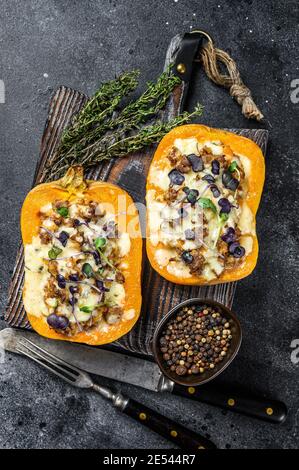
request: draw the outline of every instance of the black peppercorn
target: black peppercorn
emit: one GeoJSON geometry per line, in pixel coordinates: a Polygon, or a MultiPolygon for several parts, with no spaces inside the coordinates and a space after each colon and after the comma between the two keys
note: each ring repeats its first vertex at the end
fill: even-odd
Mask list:
{"type": "Polygon", "coordinates": [[[186,374],[187,372],[187,368],[185,366],[181,366],[179,365],[176,369],[175,371],[177,375],[182,376],[186,374]]]}
{"type": "Polygon", "coordinates": [[[167,365],[171,371],[181,376],[203,373],[207,370],[212,371],[225,357],[230,346],[232,337],[230,323],[226,318],[222,317],[218,310],[211,307],[199,305],[194,305],[190,307],[184,307],[178,315],[169,322],[160,339],[160,350],[167,365]]]}

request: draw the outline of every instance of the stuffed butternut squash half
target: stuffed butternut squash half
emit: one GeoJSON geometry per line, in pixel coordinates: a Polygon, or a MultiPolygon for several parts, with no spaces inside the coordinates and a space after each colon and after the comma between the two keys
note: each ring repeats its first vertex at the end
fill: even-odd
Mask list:
{"type": "Polygon", "coordinates": [[[235,281],[249,275],[255,267],[258,255],[258,243],[255,226],[255,218],[262,192],[265,174],[264,157],[259,147],[252,141],[229,132],[219,130],[200,125],[187,125],[176,128],[163,138],[155,154],[148,174],[146,199],[147,205],[147,252],[151,265],[161,276],[174,283],[190,285],[204,285],[235,281]]]}
{"type": "Polygon", "coordinates": [[[138,213],[130,196],[117,186],[104,182],[84,181],[82,167],[72,167],[61,180],[38,185],[28,193],[23,206],[21,216],[21,226],[25,257],[25,279],[23,291],[24,306],[32,327],[41,335],[50,338],[98,345],[111,342],[125,334],[132,328],[139,316],[141,304],[141,290],[140,286],[141,270],[142,244],[138,213]]]}

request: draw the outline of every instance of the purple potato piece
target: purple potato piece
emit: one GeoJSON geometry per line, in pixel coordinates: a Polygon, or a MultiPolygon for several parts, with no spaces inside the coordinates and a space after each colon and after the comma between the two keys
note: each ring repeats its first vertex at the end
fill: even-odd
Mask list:
{"type": "Polygon", "coordinates": [[[47,322],[49,326],[57,330],[63,330],[67,329],[69,325],[69,321],[67,317],[58,315],[53,313],[47,317],[47,322]]]}
{"type": "Polygon", "coordinates": [[[76,286],[70,286],[69,289],[70,293],[73,295],[78,292],[78,287],[76,286]]]}
{"type": "Polygon", "coordinates": [[[57,278],[57,281],[59,288],[64,289],[66,286],[66,281],[63,275],[59,274],[58,273],[56,280],[57,278]]]}
{"type": "Polygon", "coordinates": [[[220,197],[220,193],[221,194],[219,189],[218,188],[215,184],[212,184],[210,187],[210,189],[214,197],[216,198],[220,197]]]}
{"type": "Polygon", "coordinates": [[[213,184],[215,182],[215,178],[212,175],[208,174],[206,175],[201,179],[205,181],[206,181],[211,184],[213,184]]]}
{"type": "Polygon", "coordinates": [[[184,251],[182,254],[182,258],[185,263],[187,264],[191,264],[193,260],[193,257],[189,251],[184,251]]]}
{"type": "Polygon", "coordinates": [[[225,213],[228,214],[231,210],[231,204],[228,199],[224,198],[221,198],[218,202],[218,203],[221,208],[221,213],[225,213]]]}
{"type": "Polygon", "coordinates": [[[237,242],[234,242],[229,245],[229,250],[230,254],[231,254],[236,258],[240,258],[244,256],[245,255],[245,251],[244,247],[240,246],[241,245],[237,242]]]}
{"type": "Polygon", "coordinates": [[[187,201],[192,204],[195,204],[198,198],[199,194],[198,190],[192,189],[188,192],[187,197],[187,201]]]}
{"type": "Polygon", "coordinates": [[[187,156],[187,158],[189,161],[192,167],[192,169],[194,172],[198,172],[203,171],[204,167],[203,158],[194,154],[191,154],[187,156]]]}
{"type": "Polygon", "coordinates": [[[195,238],[195,232],[193,230],[189,229],[188,229],[186,230],[185,231],[185,236],[186,240],[194,240],[195,238]]]}
{"type": "Polygon", "coordinates": [[[96,285],[98,289],[102,292],[109,292],[110,290],[110,289],[105,287],[104,284],[105,283],[101,280],[96,280],[96,285]]]}
{"type": "Polygon", "coordinates": [[[69,238],[69,234],[67,232],[63,231],[61,232],[60,233],[58,239],[63,246],[64,247],[66,246],[69,238]]]}
{"type": "Polygon", "coordinates": [[[236,191],[239,185],[239,181],[235,178],[234,178],[229,170],[227,170],[223,172],[222,178],[222,182],[225,188],[229,189],[232,191],[236,191]]]}
{"type": "Polygon", "coordinates": [[[220,171],[220,164],[218,160],[213,160],[212,163],[212,173],[215,175],[219,175],[220,171]]]}
{"type": "Polygon", "coordinates": [[[185,180],[185,179],[184,175],[179,172],[178,170],[174,169],[173,170],[169,172],[168,176],[170,180],[171,184],[176,185],[181,185],[185,180]]]}
{"type": "Polygon", "coordinates": [[[236,238],[236,234],[234,229],[231,227],[229,227],[226,231],[226,232],[221,238],[224,242],[229,243],[227,244],[234,242],[236,238]]]}

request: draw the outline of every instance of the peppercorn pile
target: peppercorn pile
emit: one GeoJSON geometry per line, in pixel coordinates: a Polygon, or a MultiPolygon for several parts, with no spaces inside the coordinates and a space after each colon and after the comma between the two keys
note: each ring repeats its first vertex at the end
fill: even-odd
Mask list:
{"type": "Polygon", "coordinates": [[[231,327],[231,322],[221,315],[219,310],[210,306],[194,305],[183,309],[167,323],[166,328],[163,332],[160,339],[160,350],[168,367],[179,376],[203,374],[206,371],[214,369],[216,365],[222,362],[227,354],[232,340],[231,327]]]}

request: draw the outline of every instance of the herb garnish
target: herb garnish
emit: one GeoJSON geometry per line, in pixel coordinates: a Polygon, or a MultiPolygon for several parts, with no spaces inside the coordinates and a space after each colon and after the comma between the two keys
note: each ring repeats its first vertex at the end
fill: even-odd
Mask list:
{"type": "Polygon", "coordinates": [[[95,239],[94,243],[96,250],[101,249],[105,246],[107,242],[106,238],[100,237],[99,237],[95,239]]]}
{"type": "Polygon", "coordinates": [[[82,267],[82,271],[84,275],[88,278],[91,278],[94,274],[92,267],[89,263],[84,263],[82,267]]]}
{"type": "Polygon", "coordinates": [[[84,313],[92,313],[95,309],[100,307],[106,304],[102,303],[100,304],[99,304],[92,306],[83,306],[78,309],[84,313]]]}
{"type": "Polygon", "coordinates": [[[218,242],[222,229],[227,221],[229,217],[229,214],[225,213],[220,213],[220,215],[218,215],[218,225],[217,236],[215,239],[213,246],[213,248],[215,248],[218,242]]]}
{"type": "Polygon", "coordinates": [[[100,126],[106,127],[107,123],[106,118],[111,116],[123,98],[127,96],[130,92],[135,90],[138,85],[138,77],[140,73],[137,69],[122,74],[114,80],[104,83],[91,99],[87,103],[75,118],[71,127],[67,128],[64,132],[59,149],[59,153],[63,154],[71,150],[73,146],[79,143],[83,144],[87,137],[87,132],[100,126]]]}
{"type": "Polygon", "coordinates": [[[229,218],[229,214],[225,213],[221,213],[219,218],[221,223],[225,223],[228,219],[229,218]]]}
{"type": "Polygon", "coordinates": [[[163,136],[175,127],[189,122],[191,118],[202,114],[202,108],[199,104],[192,113],[185,112],[168,122],[157,122],[143,127],[145,123],[157,117],[160,110],[164,108],[174,88],[181,83],[180,78],[174,75],[169,67],[158,79],[155,83],[148,83],[146,91],[138,98],[125,106],[117,113],[113,112],[120,106],[123,98],[136,88],[138,72],[134,71],[124,74],[110,82],[103,84],[91,100],[89,100],[63,135],[61,142],[50,166],[45,169],[44,180],[50,180],[60,175],[71,165],[80,164],[84,167],[95,165],[103,160],[115,157],[123,157],[160,141],[163,136]]]}
{"type": "Polygon", "coordinates": [[[214,212],[213,213],[217,214],[217,209],[215,205],[211,200],[212,199],[206,198],[201,198],[198,200],[198,204],[204,209],[210,209],[214,212]]]}
{"type": "Polygon", "coordinates": [[[92,313],[92,311],[93,311],[95,307],[91,306],[83,306],[79,308],[79,310],[85,313],[92,313]]]}
{"type": "Polygon", "coordinates": [[[107,265],[108,265],[115,271],[117,271],[117,269],[108,259],[103,253],[104,252],[100,249],[98,249],[99,253],[100,253],[101,257],[107,265]]]}
{"type": "Polygon", "coordinates": [[[233,172],[237,169],[238,165],[236,161],[233,161],[230,165],[228,169],[231,173],[233,172]]]}
{"type": "Polygon", "coordinates": [[[107,242],[106,238],[103,237],[99,237],[95,239],[94,244],[95,247],[100,255],[102,260],[115,271],[117,271],[117,269],[108,259],[106,255],[105,257],[103,250],[105,247],[107,242]]]}
{"type": "Polygon", "coordinates": [[[59,207],[61,208],[57,208],[57,210],[58,214],[65,218],[69,216],[69,212],[67,207],[59,207]]]}
{"type": "Polygon", "coordinates": [[[61,254],[63,250],[55,246],[54,246],[49,250],[48,255],[49,259],[54,260],[61,254]]]}

